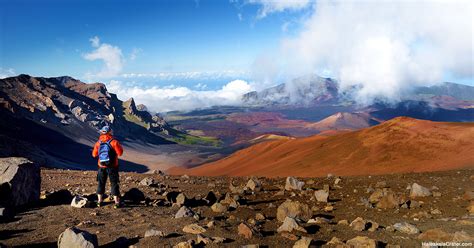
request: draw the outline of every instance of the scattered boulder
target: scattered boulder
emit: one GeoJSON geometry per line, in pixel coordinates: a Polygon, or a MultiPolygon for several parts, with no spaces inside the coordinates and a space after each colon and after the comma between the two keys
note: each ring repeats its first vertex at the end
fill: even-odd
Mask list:
{"type": "Polygon", "coordinates": [[[266,219],[265,215],[261,213],[256,213],[255,220],[260,221],[262,221],[266,219]]]}
{"type": "Polygon", "coordinates": [[[185,194],[183,193],[179,193],[181,194],[178,194],[175,200],[175,204],[178,206],[184,206],[186,204],[187,200],[187,198],[185,194]]]}
{"type": "Polygon", "coordinates": [[[277,230],[277,232],[292,232],[293,230],[300,231],[306,233],[308,232],[303,228],[304,227],[299,226],[295,219],[294,219],[290,217],[286,217],[283,223],[277,230]]]}
{"type": "Polygon", "coordinates": [[[139,185],[144,186],[150,186],[148,187],[156,186],[156,183],[154,179],[152,178],[147,177],[143,179],[139,182],[139,185]]]}
{"type": "Polygon", "coordinates": [[[286,179],[285,190],[289,191],[292,190],[301,190],[305,183],[296,179],[292,177],[287,177],[286,179]]]}
{"type": "Polygon", "coordinates": [[[277,217],[278,221],[282,222],[284,221],[286,217],[297,218],[305,222],[307,222],[312,216],[312,212],[308,205],[303,203],[301,203],[298,201],[287,200],[281,204],[277,209],[277,217]]]}
{"type": "Polygon", "coordinates": [[[249,179],[249,180],[246,185],[247,188],[253,191],[260,191],[261,189],[261,183],[258,179],[254,178],[253,178],[249,179]]]}
{"type": "Polygon", "coordinates": [[[78,229],[74,227],[70,228],[68,228],[62,233],[61,233],[58,239],[58,248],[93,248],[98,247],[98,245],[97,236],[94,234],[90,234],[89,232],[78,229]]]}
{"type": "Polygon", "coordinates": [[[420,233],[420,230],[415,226],[406,222],[402,222],[404,223],[397,223],[393,225],[394,229],[402,233],[409,234],[415,234],[420,233]]]}
{"type": "Polygon", "coordinates": [[[349,226],[353,228],[353,230],[358,231],[362,231],[366,229],[367,221],[360,217],[358,217],[352,221],[349,226]]]}
{"type": "Polygon", "coordinates": [[[372,248],[376,248],[376,241],[365,236],[358,236],[354,238],[347,241],[346,244],[350,246],[351,247],[357,247],[372,248]]]}
{"type": "Polygon", "coordinates": [[[177,212],[175,215],[175,218],[192,217],[194,216],[194,212],[192,210],[185,206],[182,206],[177,212]]]}
{"type": "Polygon", "coordinates": [[[377,208],[386,209],[390,209],[399,207],[400,203],[401,205],[401,200],[395,194],[390,192],[380,198],[376,205],[377,208]]]}
{"type": "Polygon", "coordinates": [[[19,206],[38,201],[40,197],[40,192],[41,178],[39,165],[37,165],[25,158],[17,157],[12,157],[8,158],[0,158],[0,205],[8,207],[9,206],[19,206]]]}
{"type": "Polygon", "coordinates": [[[431,196],[431,191],[427,188],[420,185],[416,183],[413,183],[410,190],[410,197],[413,198],[420,197],[424,197],[431,196]]]}
{"type": "Polygon", "coordinates": [[[179,243],[172,247],[175,248],[193,248],[194,246],[194,240],[187,240],[189,241],[184,241],[179,243]]]}
{"type": "Polygon", "coordinates": [[[82,208],[86,207],[88,203],[88,199],[84,197],[77,195],[72,199],[72,201],[70,205],[73,207],[78,208],[82,208]]]}
{"type": "Polygon", "coordinates": [[[325,190],[318,190],[314,192],[315,197],[318,202],[328,202],[328,200],[329,192],[325,190]]]}
{"type": "Polygon", "coordinates": [[[185,226],[184,226],[182,230],[186,233],[196,234],[200,234],[206,232],[206,229],[196,224],[190,224],[185,226]]]}
{"type": "Polygon", "coordinates": [[[243,236],[245,238],[249,239],[253,237],[256,233],[256,231],[252,228],[246,224],[245,223],[241,223],[238,227],[238,235],[243,236]]]}
{"type": "Polygon", "coordinates": [[[335,237],[332,237],[331,240],[326,243],[326,245],[331,245],[332,248],[332,246],[339,247],[343,247],[345,246],[344,242],[342,242],[339,238],[335,237]]]}
{"type": "Polygon", "coordinates": [[[153,229],[150,229],[146,231],[144,235],[145,239],[147,237],[159,236],[157,237],[165,237],[165,236],[164,232],[153,229]]]}
{"type": "Polygon", "coordinates": [[[312,238],[310,237],[300,237],[302,238],[295,242],[295,244],[293,246],[293,248],[308,248],[310,245],[312,241],[312,238]]]}
{"type": "Polygon", "coordinates": [[[227,211],[227,207],[224,205],[220,203],[216,203],[212,205],[211,208],[212,211],[218,213],[223,213],[227,211]]]}

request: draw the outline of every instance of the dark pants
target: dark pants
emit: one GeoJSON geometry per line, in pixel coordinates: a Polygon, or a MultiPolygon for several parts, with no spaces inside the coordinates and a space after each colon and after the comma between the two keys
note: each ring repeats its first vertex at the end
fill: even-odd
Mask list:
{"type": "Polygon", "coordinates": [[[107,176],[109,177],[111,186],[111,195],[116,196],[120,196],[119,185],[119,173],[118,168],[98,168],[98,172],[97,179],[98,183],[97,194],[104,194],[105,192],[105,188],[107,180],[107,176]]]}

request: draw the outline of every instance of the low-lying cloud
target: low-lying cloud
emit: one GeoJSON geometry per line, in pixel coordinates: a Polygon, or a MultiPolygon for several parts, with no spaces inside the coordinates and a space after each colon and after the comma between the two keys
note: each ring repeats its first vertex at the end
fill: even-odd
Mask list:
{"type": "Polygon", "coordinates": [[[167,86],[169,87],[160,87],[156,86],[147,88],[131,85],[113,80],[106,84],[109,91],[117,94],[119,98],[125,100],[133,97],[137,103],[145,104],[149,110],[156,112],[181,111],[186,111],[211,107],[213,106],[240,105],[242,95],[254,89],[248,82],[241,80],[235,80],[228,83],[218,90],[195,90],[185,87],[167,86]]]}
{"type": "MultiPolygon", "coordinates": [[[[321,0],[312,5],[304,5],[313,8],[311,16],[302,23],[301,31],[294,36],[283,39],[278,60],[280,68],[279,73],[285,73],[289,78],[311,73],[336,78],[343,90],[356,87],[360,89],[355,96],[360,103],[369,103],[375,98],[382,98],[396,100],[415,87],[440,83],[448,75],[458,78],[473,78],[474,71],[473,32],[473,3],[468,1],[338,1],[321,0]]],[[[264,10],[266,5],[262,2],[264,10]]]]}

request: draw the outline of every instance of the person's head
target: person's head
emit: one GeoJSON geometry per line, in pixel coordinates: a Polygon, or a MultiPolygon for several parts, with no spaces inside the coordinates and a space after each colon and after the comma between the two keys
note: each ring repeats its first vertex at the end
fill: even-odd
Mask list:
{"type": "Polygon", "coordinates": [[[107,126],[103,126],[100,130],[100,134],[111,134],[112,132],[112,128],[111,130],[110,126],[106,125],[107,126]]]}

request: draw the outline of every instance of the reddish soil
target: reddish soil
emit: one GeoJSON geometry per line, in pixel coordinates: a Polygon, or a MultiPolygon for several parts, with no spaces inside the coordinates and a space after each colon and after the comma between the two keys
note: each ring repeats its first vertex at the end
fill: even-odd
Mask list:
{"type": "Polygon", "coordinates": [[[399,117],[375,126],[357,131],[346,132],[330,135],[318,135],[306,138],[286,140],[277,140],[260,143],[239,151],[221,160],[186,170],[173,168],[168,171],[172,173],[184,173],[192,175],[218,176],[222,175],[235,176],[243,176],[254,175],[271,177],[291,175],[305,177],[323,176],[329,173],[340,175],[361,175],[435,171],[469,167],[474,168],[474,123],[451,123],[420,120],[404,117],[399,117]]]}
{"type": "MultiPolygon", "coordinates": [[[[117,247],[115,240],[122,236],[129,240],[127,245],[134,245],[138,247],[171,247],[183,241],[196,239],[196,235],[184,233],[182,229],[186,224],[194,223],[204,226],[212,219],[215,223],[214,227],[207,228],[203,235],[207,237],[221,237],[227,239],[224,244],[211,244],[206,247],[240,247],[247,244],[258,244],[262,247],[292,247],[295,241],[275,232],[280,224],[276,219],[277,207],[287,199],[296,200],[308,204],[312,211],[313,218],[322,217],[330,221],[317,224],[301,223],[308,233],[293,232],[294,237],[307,236],[312,238],[314,247],[322,246],[334,236],[344,241],[359,236],[367,236],[378,241],[383,246],[389,244],[404,247],[421,247],[421,242],[416,234],[406,234],[384,228],[399,222],[407,222],[413,224],[423,232],[433,228],[441,228],[447,233],[462,232],[474,237],[474,219],[466,209],[470,202],[462,197],[467,190],[473,190],[474,170],[470,170],[373,176],[343,177],[339,185],[334,185],[335,179],[326,177],[307,179],[302,191],[281,191],[285,183],[285,179],[267,178],[260,178],[263,190],[238,194],[244,202],[236,209],[220,214],[212,212],[208,206],[189,206],[193,211],[199,213],[200,219],[187,218],[175,219],[174,214],[178,211],[178,207],[153,206],[150,202],[165,198],[157,188],[139,185],[139,181],[146,177],[150,177],[166,187],[166,192],[175,191],[184,192],[188,198],[203,197],[211,190],[219,196],[229,192],[228,184],[231,179],[223,177],[189,177],[162,176],[151,174],[120,173],[122,194],[131,188],[139,188],[148,199],[143,203],[127,204],[121,209],[114,209],[108,204],[100,208],[72,208],[68,203],[52,205],[48,200],[42,200],[38,206],[23,209],[13,220],[0,224],[0,242],[9,247],[55,247],[59,234],[69,227],[76,226],[81,229],[97,235],[100,247],[117,247]],[[367,199],[371,194],[368,190],[382,186],[407,197],[408,193],[407,186],[415,182],[438,192],[438,196],[432,196],[415,199],[421,206],[411,208],[383,209],[372,208],[362,205],[361,197],[367,199]],[[262,213],[267,217],[256,224],[262,236],[255,236],[250,239],[245,239],[237,234],[237,226],[243,222],[250,223],[257,213],[262,213]],[[346,225],[336,223],[346,219],[349,223],[357,217],[377,222],[381,227],[374,231],[356,231],[346,225]],[[323,188],[325,184],[330,185],[329,203],[318,203],[312,198],[314,191],[323,188]],[[144,237],[145,231],[152,228],[166,233],[166,237],[144,237]],[[328,205],[334,207],[332,211],[322,210],[328,205]]],[[[49,191],[67,189],[73,193],[86,195],[94,192],[96,185],[96,171],[75,171],[42,169],[42,191],[49,191]]],[[[232,178],[234,185],[245,185],[248,178],[232,178]]]]}

